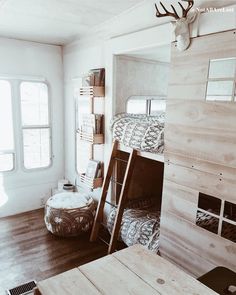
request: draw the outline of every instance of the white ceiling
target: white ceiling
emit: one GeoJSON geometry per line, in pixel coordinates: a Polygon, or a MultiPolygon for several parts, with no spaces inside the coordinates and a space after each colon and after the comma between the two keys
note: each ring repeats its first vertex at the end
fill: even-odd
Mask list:
{"type": "MultiPolygon", "coordinates": [[[[93,33],[100,37],[108,37],[115,36],[157,25],[162,23],[169,22],[171,18],[156,18],[154,3],[160,0],[62,0],[0,0],[0,37],[6,37],[60,45],[68,43],[74,39],[89,36],[93,33]]],[[[195,7],[219,7],[236,4],[236,0],[195,0],[195,7]]],[[[163,3],[169,10],[171,2],[179,10],[178,0],[162,0],[163,3]]]]}
{"type": "MultiPolygon", "coordinates": [[[[178,3],[181,2],[186,8],[187,6],[186,0],[146,0],[134,9],[130,9],[128,12],[124,13],[120,16],[116,17],[94,29],[97,35],[106,36],[107,38],[114,37],[133,32],[136,32],[145,28],[149,28],[166,23],[170,22],[172,19],[172,17],[166,17],[158,18],[154,15],[157,13],[153,3],[157,3],[161,11],[159,2],[161,1],[167,9],[171,11],[171,4],[175,7],[179,15],[182,15],[182,11],[178,3]]],[[[236,5],[236,0],[194,0],[194,8],[208,8],[208,9],[224,7],[232,5],[236,5]]]]}
{"type": "Polygon", "coordinates": [[[75,38],[86,34],[86,32],[106,21],[138,4],[144,0],[58,0],[0,0],[0,36],[5,37],[14,38],[61,45],[69,42],[75,38]]]}

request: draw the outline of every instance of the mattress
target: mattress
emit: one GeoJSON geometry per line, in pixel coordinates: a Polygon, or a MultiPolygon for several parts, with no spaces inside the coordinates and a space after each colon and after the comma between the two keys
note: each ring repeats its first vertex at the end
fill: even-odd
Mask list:
{"type": "MultiPolygon", "coordinates": [[[[123,241],[127,246],[131,246],[136,244],[140,244],[153,252],[158,253],[159,249],[160,222],[160,211],[150,212],[149,210],[135,209],[125,209],[123,214],[120,232],[119,235],[119,240],[123,241]]],[[[107,223],[107,227],[109,232],[111,233],[114,225],[117,209],[113,209],[110,213],[107,223]]]]}
{"type": "Polygon", "coordinates": [[[132,114],[122,113],[124,114],[119,114],[114,117],[111,123],[111,127],[113,135],[113,139],[117,140],[126,146],[139,150],[148,152],[157,153],[163,153],[164,147],[164,121],[165,113],[159,113],[158,115],[152,116],[145,115],[139,114],[132,114]]]}

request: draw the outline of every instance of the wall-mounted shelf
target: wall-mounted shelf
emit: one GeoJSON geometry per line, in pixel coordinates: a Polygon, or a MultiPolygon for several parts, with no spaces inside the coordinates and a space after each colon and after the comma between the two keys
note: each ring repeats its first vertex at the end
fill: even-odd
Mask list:
{"type": "Polygon", "coordinates": [[[102,177],[100,178],[96,178],[94,179],[87,177],[85,173],[84,173],[80,175],[80,180],[83,185],[89,189],[93,190],[94,189],[102,187],[103,182],[103,178],[102,177]]]}
{"type": "Polygon", "coordinates": [[[94,144],[104,144],[104,134],[93,134],[84,132],[80,130],[79,133],[80,140],[86,141],[91,143],[94,144]]]}
{"type": "MultiPolygon", "coordinates": [[[[105,86],[82,86],[76,93],[76,152],[78,156],[80,152],[80,160],[76,159],[76,167],[80,180],[80,187],[92,190],[102,187],[103,180],[102,175],[102,172],[97,174],[91,175],[86,171],[85,163],[89,160],[93,160],[98,162],[102,165],[101,159],[103,158],[102,153],[104,149],[97,146],[104,144],[105,137],[104,134],[104,108],[105,86]],[[84,151],[85,157],[81,156],[80,150],[83,154],[83,149],[87,150],[84,151]],[[92,178],[97,176],[102,176],[97,178],[92,178]],[[91,178],[86,175],[93,176],[91,178]]],[[[92,85],[105,85],[105,81],[101,80],[101,84],[94,84],[100,82],[98,78],[97,82],[95,78],[92,85]]],[[[106,72],[102,69],[104,73],[106,72]]]]}
{"type": "Polygon", "coordinates": [[[100,97],[104,97],[105,95],[105,87],[101,86],[91,86],[87,87],[81,87],[80,90],[80,95],[83,96],[100,97]]]}

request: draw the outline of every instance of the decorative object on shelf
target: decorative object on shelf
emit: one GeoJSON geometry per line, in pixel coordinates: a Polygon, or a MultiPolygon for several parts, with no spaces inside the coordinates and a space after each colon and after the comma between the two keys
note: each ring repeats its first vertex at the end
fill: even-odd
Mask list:
{"type": "Polygon", "coordinates": [[[161,13],[156,4],[155,3],[156,11],[156,17],[163,17],[170,16],[175,18],[175,21],[170,22],[173,24],[177,43],[177,48],[179,51],[183,51],[187,49],[189,46],[191,41],[190,40],[190,35],[189,24],[193,22],[196,18],[196,17],[199,12],[199,10],[195,10],[190,14],[188,15],[189,11],[190,11],[194,4],[194,0],[181,0],[187,2],[188,2],[188,7],[185,9],[182,4],[178,2],[182,10],[182,17],[179,17],[179,16],[176,10],[173,5],[171,5],[173,12],[169,12],[162,3],[161,1],[160,4],[165,12],[166,13],[161,13]]]}
{"type": "Polygon", "coordinates": [[[65,184],[63,186],[63,191],[69,192],[73,192],[74,190],[74,185],[69,183],[65,184]]]}
{"type": "Polygon", "coordinates": [[[64,185],[69,183],[69,180],[65,179],[61,179],[58,181],[58,185],[57,189],[59,190],[63,190],[63,187],[64,185]]]}
{"type": "Polygon", "coordinates": [[[102,124],[103,119],[103,115],[101,114],[83,114],[82,118],[82,122],[81,131],[88,133],[101,134],[103,131],[102,124]]]}
{"type": "Polygon", "coordinates": [[[100,161],[93,160],[89,160],[87,168],[85,173],[82,173],[80,176],[80,180],[83,185],[92,190],[98,188],[102,186],[103,179],[102,178],[102,166],[100,161]]]}
{"type": "Polygon", "coordinates": [[[89,160],[87,168],[86,173],[85,173],[87,177],[92,178],[97,178],[99,173],[101,176],[101,165],[100,161],[93,160],[89,160]]]}
{"type": "Polygon", "coordinates": [[[99,114],[83,114],[82,123],[82,124],[79,131],[80,133],[80,139],[83,140],[88,141],[94,144],[101,144],[104,142],[103,129],[103,122],[102,124],[103,119],[103,115],[99,114]]]}
{"type": "Polygon", "coordinates": [[[45,208],[45,216],[44,218],[47,229],[53,234],[62,237],[70,237],[77,236],[84,233],[88,231],[92,226],[94,218],[96,206],[94,201],[89,195],[82,193],[67,193],[54,194],[47,202],[45,208]]]}
{"type": "Polygon", "coordinates": [[[90,77],[88,74],[82,77],[82,86],[85,87],[89,87],[90,85],[90,77]]]}
{"type": "Polygon", "coordinates": [[[90,86],[100,86],[104,87],[105,85],[105,70],[104,68],[101,68],[97,69],[91,69],[89,72],[89,78],[90,86]]]}

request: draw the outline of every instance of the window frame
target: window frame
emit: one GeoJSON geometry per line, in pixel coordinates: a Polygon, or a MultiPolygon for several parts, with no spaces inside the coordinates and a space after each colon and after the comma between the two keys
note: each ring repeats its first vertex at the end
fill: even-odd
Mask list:
{"type": "MultiPolygon", "coordinates": [[[[208,65],[208,71],[206,87],[205,101],[207,102],[224,103],[229,103],[236,102],[236,69],[235,67],[234,76],[232,77],[223,77],[213,78],[209,77],[210,71],[211,62],[218,61],[230,60],[232,59],[236,61],[236,57],[226,57],[228,58],[211,59],[209,60],[208,65]],[[211,82],[233,82],[233,84],[231,96],[231,100],[215,100],[207,99],[208,95],[208,84],[211,82]]],[[[218,96],[218,95],[214,95],[214,96],[218,96]]],[[[222,96],[223,95],[219,95],[220,96],[218,97],[222,96]]]]}
{"type": "Polygon", "coordinates": [[[16,171],[16,139],[15,128],[16,124],[15,119],[14,106],[15,102],[14,101],[14,88],[11,79],[7,78],[1,76],[0,79],[1,81],[5,81],[9,83],[11,92],[11,110],[12,118],[13,136],[13,149],[11,150],[0,150],[0,155],[12,155],[13,159],[13,168],[10,170],[0,171],[0,175],[3,174],[9,174],[16,171]]]}
{"type": "Polygon", "coordinates": [[[125,110],[128,114],[128,104],[130,100],[138,100],[142,101],[142,100],[146,101],[146,112],[144,113],[138,113],[136,114],[141,114],[150,116],[152,115],[151,112],[152,101],[166,101],[167,97],[164,95],[158,95],[160,96],[155,95],[151,96],[145,95],[135,95],[128,97],[126,101],[125,110]]]}
{"type": "Polygon", "coordinates": [[[49,83],[45,80],[39,79],[21,79],[18,83],[17,90],[18,88],[18,92],[19,116],[20,121],[21,137],[20,143],[21,163],[21,167],[24,172],[30,172],[35,171],[46,170],[52,167],[53,163],[53,149],[52,142],[53,144],[52,137],[52,122],[51,117],[52,119],[51,110],[51,94],[50,87],[49,83]],[[21,94],[21,84],[26,82],[44,84],[47,86],[48,94],[48,125],[31,125],[23,126],[22,115],[21,94]],[[25,167],[24,142],[24,130],[40,130],[43,129],[48,129],[49,131],[49,165],[45,166],[46,167],[27,168],[25,167]]]}
{"type": "MultiPolygon", "coordinates": [[[[80,97],[79,95],[79,91],[80,87],[75,87],[74,90],[74,105],[75,107],[74,112],[75,118],[74,122],[75,138],[75,169],[76,175],[82,175],[80,174],[85,172],[86,171],[79,170],[78,163],[78,142],[82,142],[80,140],[79,134],[80,124],[79,126],[80,121],[79,102],[80,97]]],[[[87,142],[81,144],[85,144],[89,145],[90,150],[89,151],[90,157],[88,158],[91,158],[92,152],[92,144],[87,142]]],[[[90,99],[89,100],[84,97],[85,100],[87,100],[88,106],[88,108],[92,109],[92,103],[90,99]]]]}
{"type": "MultiPolygon", "coordinates": [[[[233,220],[228,217],[225,217],[226,202],[227,203],[228,203],[236,206],[236,204],[229,200],[223,199],[222,199],[218,196],[214,196],[205,194],[201,192],[199,192],[198,197],[198,202],[196,212],[195,225],[203,229],[213,233],[222,238],[226,239],[234,243],[236,242],[228,238],[223,235],[223,223],[227,223],[236,228],[236,220],[233,220]],[[197,223],[197,216],[198,212],[205,214],[206,214],[212,218],[214,218],[218,220],[217,231],[217,233],[207,229],[197,223]],[[212,212],[208,210],[212,208],[202,208],[204,207],[200,205],[201,200],[206,201],[209,197],[214,199],[219,200],[219,208],[218,212],[212,212]]],[[[212,201],[210,201],[211,203],[212,205],[212,201]]]]}

